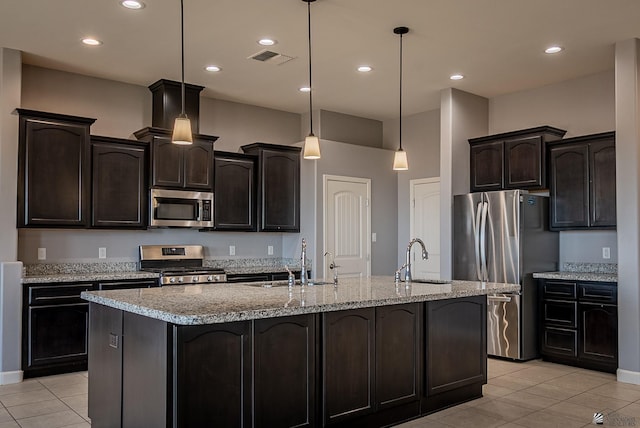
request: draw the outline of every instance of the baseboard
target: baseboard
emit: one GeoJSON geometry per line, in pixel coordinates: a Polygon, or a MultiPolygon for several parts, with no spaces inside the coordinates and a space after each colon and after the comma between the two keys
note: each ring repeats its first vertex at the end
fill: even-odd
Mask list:
{"type": "Polygon", "coordinates": [[[618,368],[616,373],[617,377],[617,381],[627,383],[633,384],[640,385],[640,372],[625,370],[618,368]]]}
{"type": "Polygon", "coordinates": [[[9,372],[0,372],[0,385],[5,385],[10,384],[19,383],[23,381],[23,371],[13,371],[9,372]]]}

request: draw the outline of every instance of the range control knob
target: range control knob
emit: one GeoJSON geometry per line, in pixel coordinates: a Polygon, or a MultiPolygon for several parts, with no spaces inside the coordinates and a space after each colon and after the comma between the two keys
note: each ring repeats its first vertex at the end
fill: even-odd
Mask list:
{"type": "Polygon", "coordinates": [[[175,277],[171,277],[169,280],[170,283],[174,283],[176,282],[176,278],[175,277]]]}
{"type": "Polygon", "coordinates": [[[183,277],[179,277],[178,279],[178,283],[182,283],[184,280],[184,278],[183,277]]]}
{"type": "Polygon", "coordinates": [[[199,279],[199,277],[197,276],[193,276],[192,278],[192,282],[195,283],[197,283],[199,279]]]}
{"type": "Polygon", "coordinates": [[[215,281],[218,282],[222,279],[220,277],[219,275],[215,275],[214,278],[215,281]]]}
{"type": "Polygon", "coordinates": [[[210,276],[207,276],[207,281],[209,282],[213,282],[214,280],[213,276],[212,275],[208,275],[210,276]]]}

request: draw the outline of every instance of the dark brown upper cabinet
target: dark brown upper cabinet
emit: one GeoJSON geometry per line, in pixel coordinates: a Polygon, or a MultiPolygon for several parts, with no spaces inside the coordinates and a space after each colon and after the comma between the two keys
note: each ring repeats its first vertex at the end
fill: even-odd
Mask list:
{"type": "Polygon", "coordinates": [[[275,145],[263,143],[256,143],[241,147],[246,154],[258,155],[258,203],[259,231],[274,232],[300,232],[300,153],[301,149],[297,147],[275,145]]]}
{"type": "Polygon", "coordinates": [[[92,205],[91,226],[99,228],[146,228],[147,224],[148,200],[147,179],[147,144],[135,141],[98,136],[91,136],[92,158],[92,205]]]}
{"type": "MultiPolygon", "coordinates": [[[[160,79],[148,87],[152,94],[152,126],[167,129],[172,129],[176,118],[181,113],[182,107],[182,87],[181,82],[173,81],[165,79],[160,79]]],[[[190,120],[192,129],[195,134],[199,134],[199,94],[205,87],[191,84],[185,84],[185,112],[190,120]]]]}
{"type": "Polygon", "coordinates": [[[256,203],[257,198],[256,191],[256,168],[257,160],[256,156],[233,153],[215,151],[215,162],[214,221],[214,229],[218,230],[241,231],[256,231],[257,214],[256,203]]]}
{"type": "Polygon", "coordinates": [[[611,229],[616,227],[616,179],[615,156],[615,131],[566,139],[549,146],[550,172],[550,228],[554,230],[584,229],[588,228],[601,229],[611,229]]]}
{"type": "Polygon", "coordinates": [[[183,189],[213,192],[214,188],[213,181],[213,144],[219,137],[197,134],[193,134],[194,144],[182,146],[171,143],[172,131],[168,129],[148,127],[134,133],[139,140],[148,142],[150,146],[150,183],[153,188],[183,189]]]}
{"type": "Polygon", "coordinates": [[[21,109],[17,109],[19,116],[18,208],[17,219],[17,227],[87,227],[89,220],[90,182],[90,149],[89,145],[90,127],[95,119],[21,109]]]}
{"type": "Polygon", "coordinates": [[[560,140],[567,131],[547,126],[533,128],[470,139],[470,175],[471,191],[493,191],[507,189],[541,189],[546,188],[546,144],[551,141],[560,140]]]}

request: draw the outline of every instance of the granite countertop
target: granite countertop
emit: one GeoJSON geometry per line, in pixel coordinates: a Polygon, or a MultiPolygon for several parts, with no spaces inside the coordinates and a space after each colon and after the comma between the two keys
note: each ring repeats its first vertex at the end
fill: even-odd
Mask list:
{"type": "Polygon", "coordinates": [[[22,277],[22,284],[45,283],[72,282],[81,282],[110,281],[134,279],[143,279],[158,278],[159,274],[154,272],[132,271],[123,271],[121,272],[72,273],[56,273],[36,275],[26,275],[22,277]]]}
{"type": "Polygon", "coordinates": [[[301,287],[297,284],[290,291],[285,282],[188,285],[143,289],[83,292],[82,297],[86,300],[130,312],[180,325],[198,325],[322,312],[416,302],[517,291],[521,288],[518,284],[486,283],[471,281],[457,281],[447,284],[410,283],[408,289],[403,282],[395,285],[393,277],[377,276],[368,278],[343,278],[336,289],[332,284],[301,287]],[[265,285],[273,285],[270,289],[265,285]]]}
{"type": "Polygon", "coordinates": [[[551,272],[543,272],[533,273],[533,278],[566,280],[571,281],[588,281],[611,282],[617,283],[617,263],[603,263],[581,262],[566,262],[561,266],[561,271],[551,272]]]}
{"type": "Polygon", "coordinates": [[[617,273],[582,272],[562,271],[558,271],[556,272],[545,272],[533,273],[533,278],[566,280],[573,281],[584,281],[617,282],[617,273]]]}

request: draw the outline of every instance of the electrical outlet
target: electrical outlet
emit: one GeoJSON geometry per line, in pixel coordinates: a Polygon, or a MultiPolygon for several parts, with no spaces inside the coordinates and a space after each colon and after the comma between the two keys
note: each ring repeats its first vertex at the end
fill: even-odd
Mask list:
{"type": "Polygon", "coordinates": [[[101,259],[106,259],[106,247],[99,247],[98,252],[99,253],[98,257],[101,259]]]}
{"type": "Polygon", "coordinates": [[[373,232],[375,233],[372,233],[372,239],[371,237],[372,242],[376,242],[377,238],[377,233],[373,232]]]}
{"type": "Polygon", "coordinates": [[[611,258],[610,251],[610,247],[602,247],[602,258],[605,259],[609,259],[611,258]]]}
{"type": "Polygon", "coordinates": [[[268,248],[268,255],[273,255],[274,253],[274,249],[272,245],[269,245],[268,248]]]}
{"type": "Polygon", "coordinates": [[[46,248],[38,248],[37,253],[38,260],[46,260],[46,248]]]}
{"type": "Polygon", "coordinates": [[[229,255],[234,256],[236,253],[236,249],[235,245],[230,245],[229,248],[229,255]]]}

